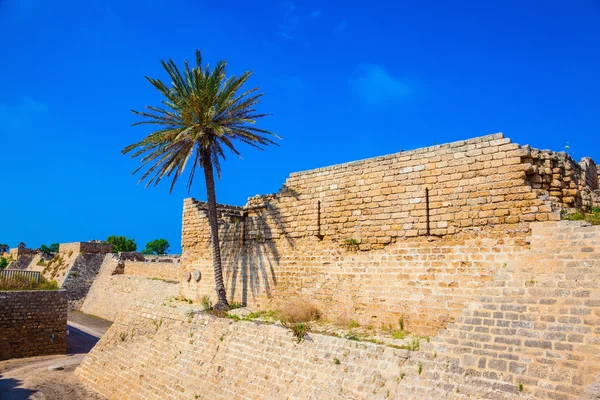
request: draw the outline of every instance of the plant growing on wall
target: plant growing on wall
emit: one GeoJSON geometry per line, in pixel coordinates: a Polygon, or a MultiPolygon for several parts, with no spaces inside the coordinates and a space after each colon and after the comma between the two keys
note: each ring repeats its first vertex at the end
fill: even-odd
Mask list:
{"type": "Polygon", "coordinates": [[[212,243],[214,275],[218,301],[214,309],[229,309],[223,278],[218,232],[217,207],[214,178],[214,171],[220,179],[220,159],[225,159],[225,150],[240,155],[234,144],[236,140],[259,149],[274,143],[269,137],[280,138],[273,133],[255,126],[255,122],[265,116],[255,110],[262,96],[257,87],[241,91],[242,87],[250,78],[252,71],[245,72],[240,76],[227,77],[225,61],[219,61],[213,69],[202,65],[201,51],[196,51],[196,65],[191,67],[186,60],[181,71],[173,61],[161,62],[171,81],[168,86],[159,79],[145,77],[163,96],[162,107],[146,106],[146,111],[132,111],[143,119],[133,125],[150,124],[159,128],[144,139],[125,148],[123,154],[133,151],[132,158],[141,157],[141,166],[134,173],[145,169],[140,181],[148,180],[146,186],[156,185],[165,177],[172,178],[170,192],[187,165],[192,163],[186,185],[189,194],[197,168],[203,168],[207,194],[208,216],[212,243]]]}
{"type": "Polygon", "coordinates": [[[359,243],[357,239],[351,237],[344,240],[344,244],[351,246],[357,246],[359,243]]]}

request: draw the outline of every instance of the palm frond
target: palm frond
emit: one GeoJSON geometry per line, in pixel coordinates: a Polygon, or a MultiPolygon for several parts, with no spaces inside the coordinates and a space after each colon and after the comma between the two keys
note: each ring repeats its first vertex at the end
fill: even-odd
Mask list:
{"type": "Polygon", "coordinates": [[[195,65],[191,65],[185,60],[182,70],[170,59],[161,63],[170,80],[170,84],[165,84],[161,79],[145,78],[162,94],[161,106],[146,106],[144,111],[131,110],[140,119],[131,125],[158,125],[159,128],[140,141],[126,147],[122,150],[123,154],[131,153],[131,158],[140,158],[140,166],[134,170],[134,174],[142,172],[140,181],[146,181],[146,186],[157,185],[165,178],[171,178],[170,193],[192,159],[187,185],[188,193],[192,186],[197,168],[208,166],[215,169],[219,178],[221,173],[220,160],[226,159],[226,150],[238,156],[242,156],[235,145],[236,141],[262,150],[266,145],[277,145],[272,139],[280,139],[279,135],[255,126],[256,122],[269,115],[256,111],[263,94],[258,92],[258,87],[242,90],[252,74],[250,70],[238,76],[227,76],[225,61],[219,61],[212,70],[209,65],[202,65],[202,56],[199,50],[195,52],[195,65]]]}

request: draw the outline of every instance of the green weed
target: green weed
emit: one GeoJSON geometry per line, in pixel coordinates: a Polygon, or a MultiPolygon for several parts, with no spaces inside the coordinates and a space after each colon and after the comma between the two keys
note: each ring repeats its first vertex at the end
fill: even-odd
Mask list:
{"type": "Polygon", "coordinates": [[[348,327],[349,329],[353,329],[358,327],[360,326],[358,322],[354,320],[350,320],[348,327]]]}

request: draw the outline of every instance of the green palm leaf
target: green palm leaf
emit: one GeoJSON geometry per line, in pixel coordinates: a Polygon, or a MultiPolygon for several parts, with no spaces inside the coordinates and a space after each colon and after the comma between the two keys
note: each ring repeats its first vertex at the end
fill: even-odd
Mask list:
{"type": "Polygon", "coordinates": [[[165,177],[172,178],[170,191],[190,160],[192,161],[186,186],[189,192],[192,186],[195,168],[206,166],[202,156],[204,150],[209,150],[210,162],[220,178],[219,159],[225,159],[224,148],[238,156],[242,153],[234,146],[236,141],[261,149],[268,145],[276,145],[273,138],[281,139],[278,135],[255,126],[256,122],[269,114],[256,113],[255,106],[259,104],[264,93],[257,93],[258,87],[242,91],[244,85],[252,75],[252,70],[237,76],[226,77],[226,61],[221,61],[212,69],[207,65],[203,67],[201,53],[196,51],[196,65],[191,68],[186,60],[181,71],[172,60],[161,62],[171,81],[169,86],[159,79],[145,77],[164,97],[161,107],[147,106],[145,111],[131,111],[142,119],[132,125],[160,125],[160,129],[152,133],[141,141],[126,147],[122,153],[131,153],[132,158],[141,157],[142,164],[134,173],[147,169],[143,174],[140,181],[148,180],[147,185],[156,185],[165,177]]]}

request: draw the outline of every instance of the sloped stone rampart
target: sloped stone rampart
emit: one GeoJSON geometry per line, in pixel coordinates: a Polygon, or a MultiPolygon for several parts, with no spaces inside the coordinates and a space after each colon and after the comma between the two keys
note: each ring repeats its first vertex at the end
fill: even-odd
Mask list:
{"type": "Polygon", "coordinates": [[[98,316],[107,320],[114,321],[118,313],[129,306],[143,300],[151,302],[161,303],[168,298],[178,296],[180,291],[179,283],[145,276],[131,276],[122,274],[121,261],[116,257],[111,255],[106,258],[85,299],[81,308],[82,312],[98,316]]]}
{"type": "Polygon", "coordinates": [[[600,227],[587,226],[583,223],[562,221],[532,224],[531,249],[505,265],[477,292],[458,318],[438,335],[420,339],[420,351],[408,351],[379,345],[313,334],[298,344],[287,329],[250,322],[239,322],[157,305],[138,303],[119,315],[116,322],[84,361],[76,373],[86,383],[111,399],[200,399],[265,398],[276,399],[299,398],[324,399],[530,399],[535,398],[568,400],[593,397],[598,391],[597,377],[600,373],[600,342],[599,338],[600,310],[600,227]]]}
{"type": "Polygon", "coordinates": [[[408,356],[408,351],[321,335],[312,335],[300,344],[296,342],[289,330],[280,327],[249,322],[237,322],[201,314],[187,316],[185,310],[146,304],[136,304],[120,314],[114,324],[84,360],[75,373],[87,384],[110,399],[255,399],[259,398],[280,399],[312,398],[316,399],[385,398],[395,395],[401,367],[408,356]]]}

